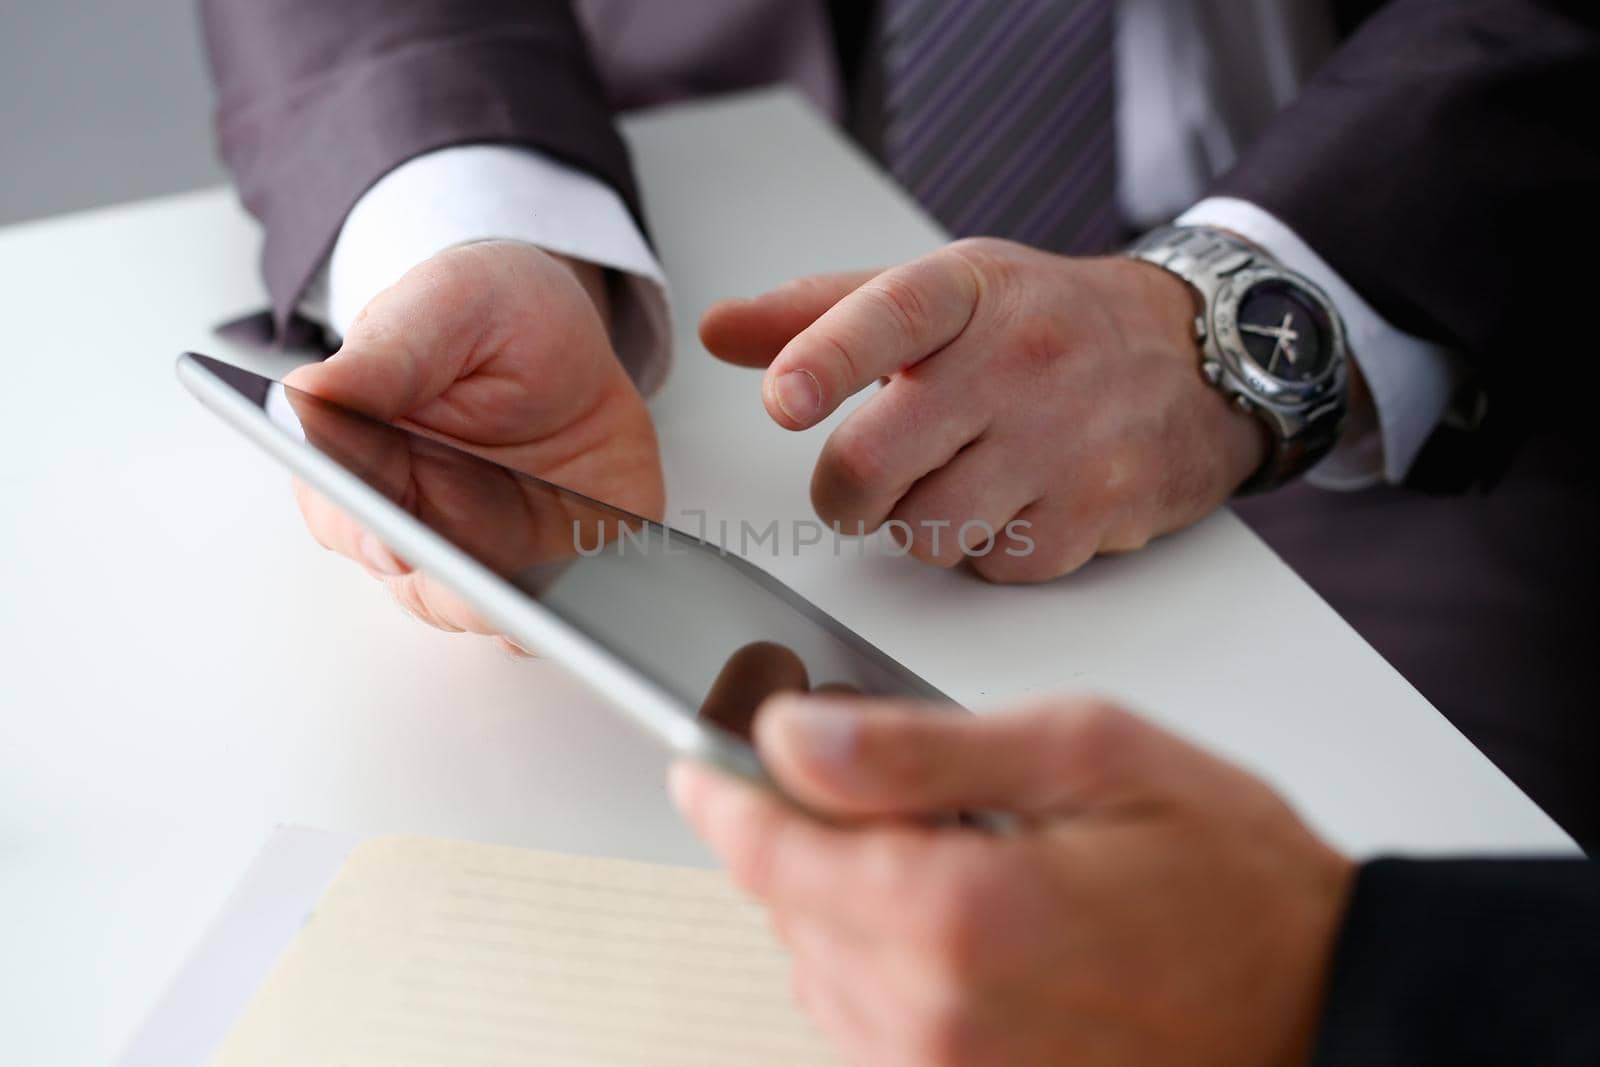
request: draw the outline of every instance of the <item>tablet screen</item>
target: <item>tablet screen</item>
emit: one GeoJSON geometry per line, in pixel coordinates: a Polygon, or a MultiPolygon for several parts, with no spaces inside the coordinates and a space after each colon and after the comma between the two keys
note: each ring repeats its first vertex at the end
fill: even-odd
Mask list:
{"type": "Polygon", "coordinates": [[[749,719],[762,699],[778,690],[834,689],[947,702],[948,698],[764,572],[718,546],[541,480],[214,360],[195,355],[203,367],[262,410],[276,429],[324,454],[569,625],[609,651],[693,712],[740,736],[747,736],[749,719]]]}

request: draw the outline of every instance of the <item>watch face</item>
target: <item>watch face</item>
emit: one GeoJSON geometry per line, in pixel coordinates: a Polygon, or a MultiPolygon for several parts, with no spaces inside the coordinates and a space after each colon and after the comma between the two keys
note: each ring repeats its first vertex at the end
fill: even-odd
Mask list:
{"type": "Polygon", "coordinates": [[[1238,307],[1237,320],[1240,339],[1252,361],[1266,373],[1279,380],[1297,384],[1311,381],[1328,369],[1332,356],[1332,328],[1321,306],[1299,287],[1287,281],[1273,279],[1257,283],[1246,292],[1238,307]]]}

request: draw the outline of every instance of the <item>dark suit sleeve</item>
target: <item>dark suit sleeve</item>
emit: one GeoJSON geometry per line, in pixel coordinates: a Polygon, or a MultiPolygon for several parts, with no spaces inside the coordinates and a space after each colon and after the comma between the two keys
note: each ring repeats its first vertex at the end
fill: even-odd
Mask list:
{"type": "Polygon", "coordinates": [[[1600,869],[1584,860],[1381,860],[1365,865],[1359,873],[1336,954],[1329,998],[1314,1063],[1315,1067],[1590,1067],[1600,1063],[1600,869]]]}
{"type": "Polygon", "coordinates": [[[327,254],[345,217],[360,195],[385,173],[414,156],[449,145],[489,142],[527,145],[587,171],[616,188],[637,219],[641,213],[631,168],[572,9],[559,0],[202,0],[205,37],[218,94],[217,127],[223,159],[234,174],[244,205],[265,225],[263,268],[280,334],[317,265],[327,254]]]}
{"type": "Polygon", "coordinates": [[[1517,421],[1531,400],[1548,416],[1550,373],[1586,371],[1591,346],[1574,336],[1573,322],[1592,337],[1593,267],[1570,267],[1572,248],[1592,249],[1600,238],[1600,126],[1593,102],[1600,97],[1600,5],[1591,0],[1393,0],[1364,22],[1222,181],[1217,191],[1254,202],[1285,221],[1382,314],[1401,329],[1451,345],[1478,369],[1501,416],[1517,421]],[[1547,354],[1558,362],[1521,375],[1533,353],[1547,354]]]}

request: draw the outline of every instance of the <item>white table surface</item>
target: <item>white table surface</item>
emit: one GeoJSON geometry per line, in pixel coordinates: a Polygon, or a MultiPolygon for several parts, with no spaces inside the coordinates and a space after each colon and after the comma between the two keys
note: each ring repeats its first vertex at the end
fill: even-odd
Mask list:
{"type": "MultiPolygon", "coordinates": [[[[484,641],[434,632],[407,618],[356,568],[321,550],[302,531],[281,470],[191,401],[171,376],[174,354],[195,347],[272,373],[287,364],[212,340],[212,323],[261,305],[256,232],[226,190],[214,190],[77,215],[0,232],[0,788],[0,1061],[38,1066],[105,1063],[128,1038],[274,825],[284,821],[364,833],[407,831],[665,861],[706,862],[664,800],[662,755],[549,663],[512,661],[484,641]]],[[[1285,790],[1318,828],[1355,853],[1571,850],[1571,841],[1238,522],[1226,512],[1181,535],[1048,586],[1004,589],[902,560],[814,552],[757,560],[956,698],[982,707],[1043,692],[1089,689],[1118,694],[1175,728],[1254,766],[1285,790]]],[[[801,272],[895,262],[937,246],[938,230],[822,123],[787,96],[762,95],[637,119],[627,126],[679,312],[675,374],[656,402],[672,508],[758,522],[809,518],[808,470],[825,431],[788,435],[764,417],[755,373],[715,364],[693,337],[697,312],[718,295],[749,294],[801,272]]]]}

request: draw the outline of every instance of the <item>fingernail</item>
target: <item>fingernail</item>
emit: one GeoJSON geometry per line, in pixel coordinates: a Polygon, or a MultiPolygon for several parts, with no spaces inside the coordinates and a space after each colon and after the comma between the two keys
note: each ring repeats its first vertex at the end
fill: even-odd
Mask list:
{"type": "Polygon", "coordinates": [[[774,709],[777,729],[812,764],[838,770],[848,767],[854,761],[858,731],[858,713],[844,705],[823,700],[809,699],[785,703],[774,709]]]}
{"type": "Polygon", "coordinates": [[[794,422],[808,426],[819,414],[822,403],[820,384],[814,375],[806,370],[788,372],[779,377],[774,385],[774,395],[781,410],[794,422]]]}
{"type": "Polygon", "coordinates": [[[404,564],[371,534],[362,534],[359,544],[359,551],[366,564],[377,573],[389,576],[398,576],[405,572],[404,564]]]}

